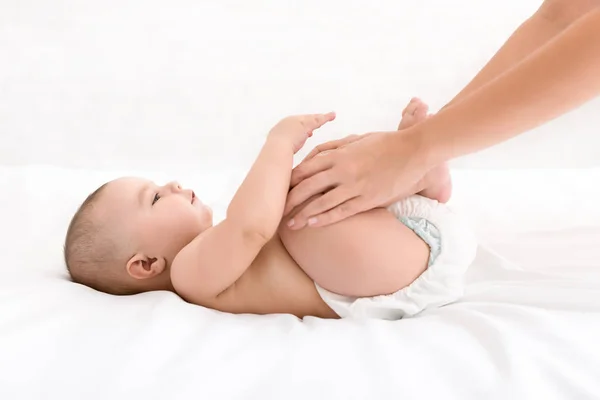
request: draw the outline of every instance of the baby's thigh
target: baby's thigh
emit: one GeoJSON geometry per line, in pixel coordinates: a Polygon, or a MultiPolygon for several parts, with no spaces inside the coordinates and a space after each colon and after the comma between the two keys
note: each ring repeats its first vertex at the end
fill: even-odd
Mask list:
{"type": "Polygon", "coordinates": [[[429,247],[411,230],[399,221],[388,210],[379,208],[356,215],[334,224],[318,228],[305,228],[298,231],[293,231],[282,225],[279,231],[280,237],[288,252],[311,279],[325,289],[341,295],[363,297],[393,293],[410,284],[426,269],[429,256],[429,247]]]}

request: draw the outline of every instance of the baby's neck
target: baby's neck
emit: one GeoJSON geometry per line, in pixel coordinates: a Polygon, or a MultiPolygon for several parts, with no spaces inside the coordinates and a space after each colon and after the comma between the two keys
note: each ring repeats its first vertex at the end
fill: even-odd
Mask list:
{"type": "Polygon", "coordinates": [[[142,284],[144,291],[162,291],[160,290],[175,292],[175,290],[172,284],[170,277],[170,272],[168,269],[156,277],[151,279],[147,279],[145,283],[144,281],[142,284]]]}

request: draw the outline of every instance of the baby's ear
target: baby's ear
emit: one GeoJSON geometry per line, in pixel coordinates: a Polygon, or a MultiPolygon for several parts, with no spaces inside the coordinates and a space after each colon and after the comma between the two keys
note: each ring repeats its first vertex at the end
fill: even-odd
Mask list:
{"type": "Polygon", "coordinates": [[[136,279],[146,279],[158,276],[166,269],[166,260],[163,258],[155,258],[149,257],[142,253],[137,253],[128,260],[126,267],[127,273],[132,277],[136,279]]]}

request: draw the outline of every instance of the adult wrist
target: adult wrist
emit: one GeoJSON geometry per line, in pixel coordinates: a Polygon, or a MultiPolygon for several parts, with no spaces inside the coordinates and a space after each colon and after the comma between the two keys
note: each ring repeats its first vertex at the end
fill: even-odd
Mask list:
{"type": "Polygon", "coordinates": [[[440,146],[438,141],[432,140],[433,136],[425,130],[422,123],[406,129],[395,132],[394,131],[390,137],[389,147],[399,153],[406,154],[404,148],[408,147],[409,151],[413,156],[415,167],[425,171],[437,166],[447,160],[440,146]]]}

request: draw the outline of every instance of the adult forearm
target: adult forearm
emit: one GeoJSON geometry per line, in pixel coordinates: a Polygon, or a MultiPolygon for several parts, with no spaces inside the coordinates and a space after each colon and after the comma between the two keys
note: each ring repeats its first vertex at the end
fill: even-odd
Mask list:
{"type": "Polygon", "coordinates": [[[432,165],[495,145],[542,124],[581,105],[600,93],[600,10],[596,10],[579,19],[562,33],[511,69],[477,90],[462,100],[441,111],[415,127],[415,136],[420,143],[420,148],[427,153],[428,163],[432,165]]]}
{"type": "Polygon", "coordinates": [[[571,11],[554,1],[545,1],[543,5],[529,18],[520,25],[488,62],[466,86],[446,104],[443,108],[460,101],[479,88],[497,77],[520,62],[525,58],[559,34],[578,18],[591,10],[590,4],[583,4],[577,9],[571,11]]]}

